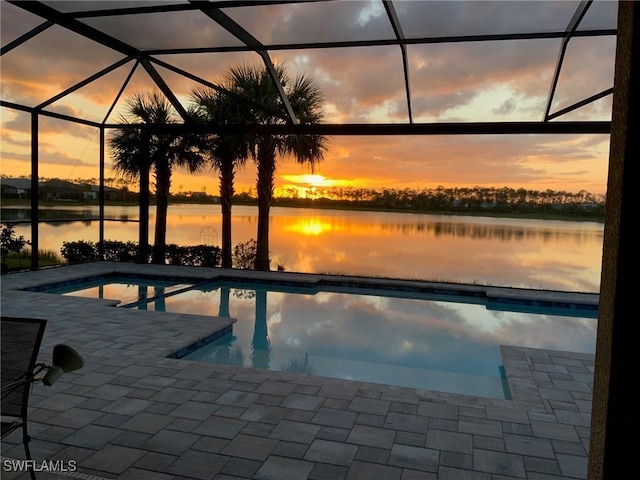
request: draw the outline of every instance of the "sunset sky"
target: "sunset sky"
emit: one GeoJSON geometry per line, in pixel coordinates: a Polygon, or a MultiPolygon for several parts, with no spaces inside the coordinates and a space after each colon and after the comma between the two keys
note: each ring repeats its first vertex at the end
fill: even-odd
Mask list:
{"type": "MultiPolygon", "coordinates": [[[[327,155],[314,172],[286,158],[279,161],[276,184],[278,188],[319,186],[417,188],[438,186],[503,186],[605,193],[609,142],[609,135],[528,135],[480,136],[331,136],[327,155]]],[[[541,121],[562,40],[542,39],[407,46],[414,122],[505,121],[541,121]]],[[[287,66],[291,74],[312,75],[325,95],[325,123],[403,123],[408,121],[401,52],[399,46],[270,51],[273,61],[287,66]]],[[[122,55],[56,25],[1,57],[1,100],[34,106],[121,59],[122,55]]],[[[406,38],[448,35],[565,31],[579,1],[515,1],[469,2],[395,1],[395,8],[406,38]]],[[[394,33],[380,0],[231,8],[223,10],[264,44],[342,40],[394,39],[394,33]]],[[[141,49],[178,47],[233,46],[241,43],[198,10],[130,16],[82,19],[88,24],[141,49]]],[[[98,129],[54,119],[40,118],[40,176],[72,179],[98,177],[98,129]]],[[[551,112],[612,87],[616,37],[573,38],[569,45],[551,112]]],[[[50,106],[49,110],[101,122],[134,63],[130,62],[50,106]]],[[[0,108],[2,175],[29,175],[30,171],[30,116],[12,109],[0,108]]],[[[261,65],[260,57],[254,53],[162,55],[158,58],[213,82],[220,82],[230,67],[244,64],[261,65]]],[[[3,46],[44,21],[3,0],[1,7],[1,38],[3,46]]],[[[616,28],[617,1],[596,0],[579,28],[616,28]]],[[[218,192],[217,175],[209,170],[195,177],[176,171],[172,190],[218,192]]],[[[128,96],[157,89],[144,70],[139,66],[108,122],[117,122],[128,96]]],[[[558,119],[562,120],[608,120],[611,116],[611,95],[558,119]]],[[[167,70],[156,67],[185,106],[196,83],[167,70]]],[[[43,1],[62,11],[82,11],[114,6],[119,2],[43,1]]],[[[255,166],[250,163],[237,176],[237,191],[247,190],[255,184],[255,166]]],[[[155,5],[162,1],[129,2],[118,6],[155,5]]],[[[114,176],[108,157],[106,177],[114,176]]]]}

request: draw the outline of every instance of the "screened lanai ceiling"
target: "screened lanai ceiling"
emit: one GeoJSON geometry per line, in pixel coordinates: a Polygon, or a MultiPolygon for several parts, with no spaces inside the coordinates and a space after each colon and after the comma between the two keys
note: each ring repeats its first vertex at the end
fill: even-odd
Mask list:
{"type": "MultiPolygon", "coordinates": [[[[198,86],[220,87],[230,67],[241,65],[285,65],[291,75],[302,74],[314,77],[324,95],[324,122],[312,130],[298,130],[298,120],[289,109],[279,128],[330,134],[495,133],[605,133],[609,131],[617,17],[617,1],[354,1],[168,1],[2,1],[2,107],[95,126],[115,127],[126,107],[125,99],[133,93],[152,90],[161,91],[187,123],[190,94],[198,86]]],[[[281,100],[286,107],[288,100],[283,90],[281,100]]]]}

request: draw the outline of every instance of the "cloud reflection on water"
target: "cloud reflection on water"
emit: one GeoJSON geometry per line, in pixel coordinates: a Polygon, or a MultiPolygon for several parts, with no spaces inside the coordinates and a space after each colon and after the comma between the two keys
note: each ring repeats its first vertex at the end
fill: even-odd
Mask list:
{"type": "MultiPolygon", "coordinates": [[[[186,313],[215,317],[223,313],[237,319],[232,333],[192,354],[187,359],[268,369],[308,372],[329,376],[444,390],[493,396],[500,394],[499,366],[502,362],[499,346],[503,344],[591,353],[595,352],[596,319],[492,310],[480,304],[327,292],[314,294],[231,288],[213,285],[208,290],[192,290],[160,300],[152,300],[140,309],[186,313]],[[470,391],[463,386],[471,381],[470,391]]],[[[133,283],[89,288],[77,293],[83,296],[98,296],[132,301],[132,296],[145,293],[147,298],[173,290],[178,286],[140,287],[133,283]]]]}
{"type": "MultiPolygon", "coordinates": [[[[396,365],[480,375],[495,375],[497,366],[501,363],[498,346],[503,344],[587,352],[595,351],[596,320],[537,314],[528,314],[488,310],[482,305],[447,302],[365,296],[326,292],[315,295],[270,292],[265,313],[270,349],[274,351],[295,351],[315,357],[352,360],[377,364],[396,365]]],[[[237,298],[231,295],[230,315],[239,321],[234,327],[235,343],[246,351],[253,344],[256,322],[255,299],[237,298]]],[[[204,300],[192,294],[183,298],[175,297],[167,299],[167,308],[172,311],[184,311],[215,314],[219,297],[204,300]]]]}

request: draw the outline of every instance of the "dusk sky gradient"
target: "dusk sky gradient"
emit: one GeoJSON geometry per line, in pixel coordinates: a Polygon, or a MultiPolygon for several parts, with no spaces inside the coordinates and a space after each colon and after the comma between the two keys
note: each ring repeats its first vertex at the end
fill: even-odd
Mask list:
{"type": "MultiPolygon", "coordinates": [[[[289,159],[279,160],[276,183],[278,188],[312,183],[371,188],[418,188],[442,186],[503,186],[605,193],[609,143],[609,135],[478,135],[474,136],[331,136],[328,152],[314,173],[323,177],[302,177],[312,172],[289,159]]],[[[560,38],[418,45],[407,46],[414,122],[541,121],[561,42],[560,38]]],[[[399,46],[270,51],[273,62],[285,64],[292,75],[305,74],[316,79],[325,97],[325,123],[407,123],[408,119],[401,53],[399,46]]],[[[56,25],[1,57],[1,99],[33,107],[120,59],[122,55],[56,25]]],[[[579,1],[539,1],[445,2],[397,0],[394,5],[406,37],[564,31],[579,1]]],[[[395,35],[380,0],[231,8],[224,11],[264,44],[342,40],[392,39],[395,35]]],[[[198,11],[187,11],[133,16],[82,19],[86,23],[140,49],[240,45],[239,41],[198,11]]],[[[40,121],[40,176],[72,179],[98,177],[98,130],[77,124],[43,117],[40,121]]],[[[615,36],[571,39],[552,108],[553,112],[613,86],[615,36]]],[[[49,110],[101,122],[133,64],[127,64],[50,106],[49,110]]],[[[30,157],[30,114],[1,107],[1,142],[2,174],[28,176],[30,157]]],[[[256,53],[213,53],[205,54],[162,55],[158,58],[213,82],[220,82],[231,66],[262,64],[256,53]]],[[[1,38],[3,46],[43,22],[41,18],[1,1],[1,38]]],[[[616,27],[617,1],[595,0],[579,29],[616,27]]],[[[217,174],[208,170],[196,177],[175,171],[172,190],[218,192],[217,174]]],[[[158,90],[140,66],[108,121],[115,123],[123,112],[126,98],[134,93],[158,90]]],[[[610,120],[611,96],[606,97],[557,120],[610,120]]],[[[156,67],[185,106],[196,83],[167,70],[156,67]]],[[[63,11],[95,10],[118,2],[43,2],[63,11]]],[[[246,190],[255,185],[255,166],[249,163],[237,176],[237,190],[246,190]]],[[[126,2],[126,6],[159,4],[155,2],[126,2]]],[[[107,177],[114,175],[107,157],[107,177]]]]}

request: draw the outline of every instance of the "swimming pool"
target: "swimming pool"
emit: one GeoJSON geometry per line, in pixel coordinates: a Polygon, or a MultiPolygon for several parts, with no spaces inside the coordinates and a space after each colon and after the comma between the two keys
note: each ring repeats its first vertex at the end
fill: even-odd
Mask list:
{"type": "MultiPolygon", "coordinates": [[[[485,298],[449,296],[400,291],[395,292],[339,286],[309,286],[230,281],[199,282],[128,279],[109,279],[109,298],[120,298],[122,307],[237,318],[231,333],[193,352],[187,349],[172,356],[188,360],[303,373],[488,397],[508,398],[499,346],[512,345],[591,353],[595,351],[596,326],[595,311],[556,308],[546,309],[492,302],[485,298]]],[[[99,295],[99,285],[78,283],[55,289],[56,293],[95,297],[99,295]]]]}

